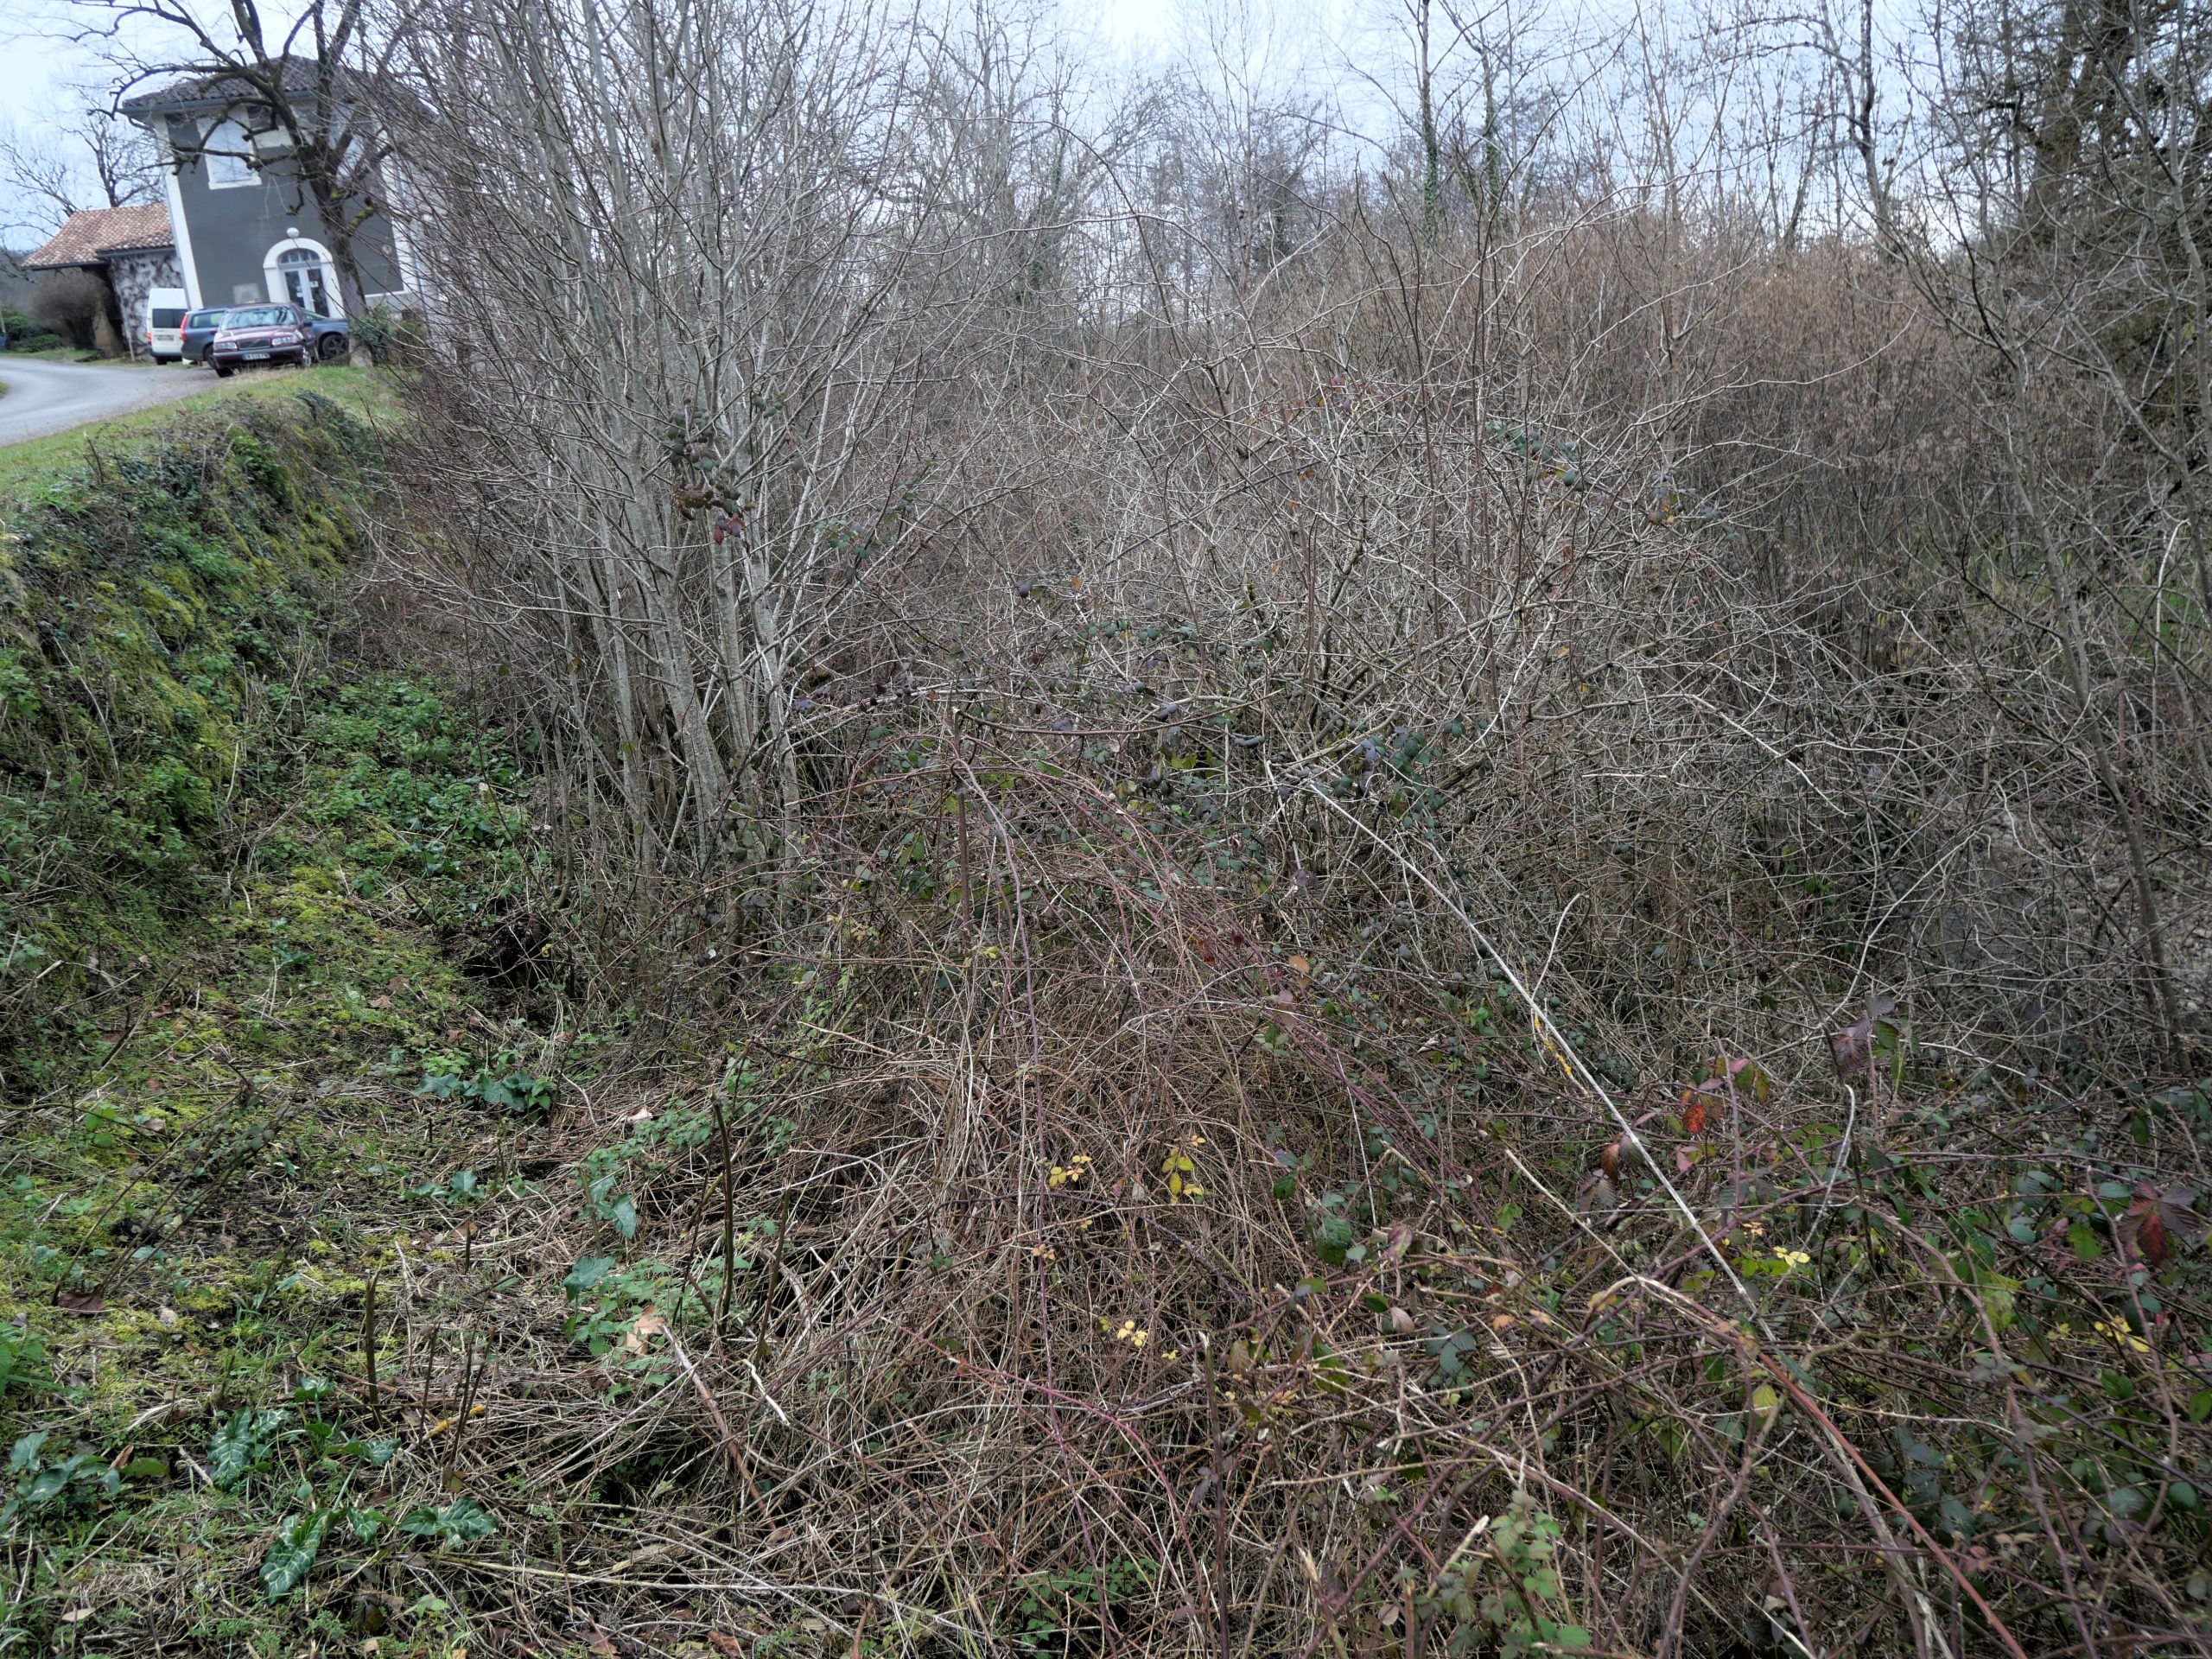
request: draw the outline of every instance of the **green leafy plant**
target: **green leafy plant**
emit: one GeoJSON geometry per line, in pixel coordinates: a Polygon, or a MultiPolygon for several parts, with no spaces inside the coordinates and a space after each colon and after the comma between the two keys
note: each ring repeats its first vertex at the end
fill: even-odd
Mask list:
{"type": "Polygon", "coordinates": [[[1588,1630],[1565,1621],[1559,1608],[1564,1592],[1552,1559],[1562,1529],[1525,1490],[1516,1493],[1507,1510],[1478,1531],[1427,1592],[1415,1596],[1415,1612],[1442,1635],[1441,1651],[1454,1655],[1494,1651],[1503,1659],[1521,1659],[1537,1653],[1583,1651],[1592,1646],[1588,1630]]]}
{"type": "Polygon", "coordinates": [[[257,1410],[243,1408],[231,1414],[218,1427],[209,1446],[210,1478],[219,1490],[234,1490],[257,1471],[267,1467],[275,1445],[290,1417],[289,1411],[280,1408],[257,1410]]]}
{"type": "Polygon", "coordinates": [[[333,1515],[328,1510],[288,1516],[264,1554],[258,1573],[265,1593],[273,1601],[289,1593],[304,1580],[317,1557],[333,1515]]]}
{"type": "Polygon", "coordinates": [[[20,1436],[12,1447],[8,1464],[14,1494],[3,1510],[0,1508],[0,1529],[26,1516],[68,1511],[113,1495],[120,1488],[121,1476],[92,1453],[79,1452],[57,1459],[45,1451],[52,1432],[36,1431],[20,1436]]]}
{"type": "Polygon", "coordinates": [[[518,1070],[498,1075],[486,1069],[467,1077],[449,1073],[426,1074],[418,1095],[442,1099],[456,1099],[517,1116],[535,1116],[551,1107],[556,1096],[555,1084],[518,1070]]]}
{"type": "Polygon", "coordinates": [[[399,1530],[411,1535],[438,1541],[448,1548],[459,1548],[492,1535],[498,1529],[498,1518],[472,1497],[464,1494],[456,1497],[441,1510],[421,1505],[408,1513],[398,1523],[399,1530]]]}
{"type": "Polygon", "coordinates": [[[1075,1640],[1096,1637],[1116,1603],[1134,1601],[1150,1589],[1158,1576],[1159,1562],[1149,1557],[1116,1556],[1103,1562],[1025,1574],[1015,1582],[1014,1640],[1018,1647],[1031,1654],[1067,1650],[1075,1640]]]}
{"type": "Polygon", "coordinates": [[[47,1353],[41,1340],[23,1327],[9,1323],[0,1323],[0,1395],[17,1386],[34,1389],[47,1383],[47,1353]]]}

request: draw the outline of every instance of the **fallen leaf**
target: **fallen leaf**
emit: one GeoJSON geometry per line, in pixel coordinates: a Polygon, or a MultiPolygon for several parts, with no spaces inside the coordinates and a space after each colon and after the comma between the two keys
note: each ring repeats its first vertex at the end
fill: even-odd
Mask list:
{"type": "Polygon", "coordinates": [[[739,1637],[719,1631],[709,1631],[707,1639],[717,1653],[740,1659],[749,1650],[739,1637]]]}
{"type": "Polygon", "coordinates": [[[623,1345],[626,1351],[641,1355],[648,1351],[648,1338],[653,1336],[667,1334],[668,1327],[665,1319],[658,1313],[658,1309],[649,1305],[633,1323],[624,1338],[623,1345]]]}
{"type": "Polygon", "coordinates": [[[57,1293],[54,1304],[62,1310],[84,1314],[98,1314],[104,1311],[104,1298],[99,1293],[64,1290],[57,1293]]]}
{"type": "Polygon", "coordinates": [[[1287,959],[1287,965],[1301,976],[1308,976],[1310,973],[1310,960],[1303,954],[1294,954],[1287,959]]]}

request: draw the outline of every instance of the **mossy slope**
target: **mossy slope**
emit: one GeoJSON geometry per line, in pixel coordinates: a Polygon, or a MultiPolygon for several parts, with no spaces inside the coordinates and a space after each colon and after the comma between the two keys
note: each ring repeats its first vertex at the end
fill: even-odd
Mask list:
{"type": "Polygon", "coordinates": [[[378,448],[368,428],[310,393],[286,404],[238,406],[226,420],[169,428],[161,441],[92,461],[0,517],[0,1092],[22,1099],[54,1083],[154,989],[147,971],[229,886],[237,858],[279,791],[301,687],[313,672],[333,586],[359,537],[355,503],[378,476],[378,448]]]}

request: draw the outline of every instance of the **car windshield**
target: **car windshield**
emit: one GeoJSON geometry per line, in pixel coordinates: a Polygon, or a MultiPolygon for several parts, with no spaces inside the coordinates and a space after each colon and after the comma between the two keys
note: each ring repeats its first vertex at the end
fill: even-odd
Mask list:
{"type": "Polygon", "coordinates": [[[224,319],[226,327],[236,328],[279,326],[290,322],[292,319],[289,310],[281,307],[260,307],[230,311],[224,319]]]}
{"type": "Polygon", "coordinates": [[[226,313],[223,310],[205,310],[191,314],[186,320],[186,327],[197,328],[219,325],[225,319],[226,313]]]}
{"type": "Polygon", "coordinates": [[[151,312],[151,326],[158,329],[173,329],[181,326],[185,314],[180,309],[161,308],[151,312]]]}

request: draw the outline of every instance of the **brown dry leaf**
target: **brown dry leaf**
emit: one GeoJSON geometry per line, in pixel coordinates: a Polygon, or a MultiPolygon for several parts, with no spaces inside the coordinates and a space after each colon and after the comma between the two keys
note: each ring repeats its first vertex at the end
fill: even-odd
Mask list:
{"type": "Polygon", "coordinates": [[[641,1355],[648,1351],[648,1338],[653,1336],[667,1334],[667,1322],[654,1306],[648,1305],[625,1335],[623,1345],[626,1351],[641,1355]]]}
{"type": "Polygon", "coordinates": [[[740,1659],[748,1651],[746,1644],[739,1637],[717,1630],[708,1632],[708,1640],[717,1653],[740,1659]]]}
{"type": "Polygon", "coordinates": [[[1303,954],[1294,954],[1287,959],[1287,965],[1301,976],[1308,976],[1310,973],[1310,960],[1303,954]]]}
{"type": "Polygon", "coordinates": [[[98,1314],[104,1311],[104,1297],[98,1292],[85,1292],[65,1290],[57,1293],[54,1305],[62,1310],[84,1314],[98,1314]]]}

